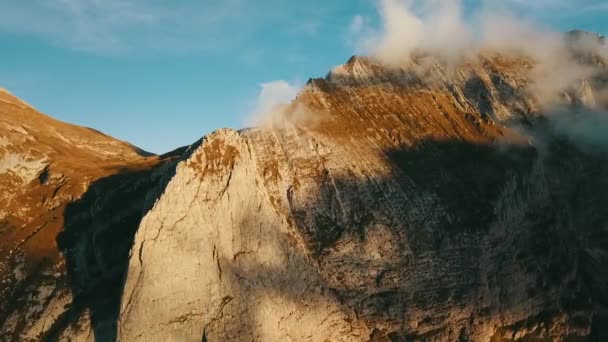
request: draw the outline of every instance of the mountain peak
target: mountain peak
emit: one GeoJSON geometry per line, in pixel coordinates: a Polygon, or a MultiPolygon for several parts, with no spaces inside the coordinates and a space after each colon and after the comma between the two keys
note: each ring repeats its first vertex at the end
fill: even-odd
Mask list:
{"type": "Polygon", "coordinates": [[[365,56],[353,55],[345,64],[349,66],[364,65],[369,62],[370,58],[365,56]]]}
{"type": "Polygon", "coordinates": [[[598,33],[576,29],[570,31],[566,33],[566,41],[580,48],[580,47],[591,46],[591,47],[604,46],[606,45],[606,37],[598,33]]]}
{"type": "MultiPolygon", "coordinates": [[[[354,56],[322,78],[312,79],[296,101],[322,113],[311,127],[249,130],[240,135],[222,130],[205,138],[174,175],[142,222],[131,251],[118,325],[119,340],[170,339],[190,332],[203,334],[203,340],[295,339],[356,341],[379,340],[501,340],[519,336],[542,340],[549,336],[590,335],[595,309],[564,306],[545,314],[565,297],[588,304],[590,293],[573,291],[569,286],[587,286],[585,278],[572,270],[578,251],[557,241],[574,217],[577,242],[583,250],[594,243],[589,237],[602,227],[592,220],[606,222],[607,216],[596,206],[591,211],[603,217],[570,214],[568,199],[580,193],[591,204],[606,202],[592,199],[607,192],[581,192],[579,184],[595,191],[604,179],[587,175],[601,173],[607,166],[565,155],[560,147],[555,156],[540,158],[533,139],[510,126],[515,121],[536,125],[534,99],[524,90],[529,69],[516,58],[481,57],[450,70],[435,59],[413,61],[399,70],[386,67],[370,58],[354,56]],[[569,171],[580,159],[582,172],[569,171]],[[214,252],[201,254],[201,242],[214,252]],[[168,329],[153,330],[174,321],[168,329]],[[526,285],[513,290],[512,282],[526,285]],[[213,311],[218,320],[204,315],[213,311]],[[570,322],[574,314],[584,319],[570,322]],[[195,266],[180,260],[196,260],[195,266]]],[[[605,266],[603,256],[585,262],[605,266]]]]}
{"type": "Polygon", "coordinates": [[[599,39],[604,39],[605,37],[599,33],[586,31],[584,30],[577,29],[573,29],[573,30],[567,32],[566,34],[567,36],[576,37],[591,37],[599,39]]]}
{"type": "Polygon", "coordinates": [[[327,74],[325,79],[330,82],[340,83],[345,79],[351,79],[349,78],[359,79],[366,78],[373,74],[373,66],[369,57],[357,56],[353,56],[344,64],[338,66],[334,68],[327,74]]]}
{"type": "MultiPolygon", "coordinates": [[[[593,337],[605,332],[605,309],[608,247],[603,239],[608,216],[601,204],[608,202],[607,159],[576,149],[584,116],[575,116],[575,132],[559,131],[574,120],[559,121],[542,113],[542,105],[528,89],[535,61],[525,56],[484,52],[450,62],[430,53],[416,55],[397,66],[356,55],[321,78],[311,79],[293,102],[281,114],[279,125],[239,131],[221,128],[187,147],[156,158],[143,158],[130,146],[92,130],[56,121],[28,107],[17,107],[13,96],[0,92],[0,133],[0,331],[0,340],[77,340],[93,335],[102,340],[201,340],[331,340],[352,342],[374,340],[510,340],[517,337],[534,340],[593,337]]],[[[591,107],[607,88],[599,82],[577,80],[564,96],[565,108],[591,107]]],[[[594,47],[584,39],[573,39],[572,49],[594,47]]],[[[582,31],[569,33],[570,37],[595,37],[582,31]]],[[[589,132],[604,137],[600,125],[589,132]]],[[[551,67],[550,75],[568,69],[551,67]]]]}

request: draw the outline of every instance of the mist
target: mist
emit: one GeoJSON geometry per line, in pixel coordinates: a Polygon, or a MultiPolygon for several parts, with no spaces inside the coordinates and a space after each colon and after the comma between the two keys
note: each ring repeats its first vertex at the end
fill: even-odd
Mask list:
{"type": "Polygon", "coordinates": [[[302,87],[298,82],[291,83],[284,80],[278,80],[260,84],[260,90],[256,100],[254,108],[245,120],[245,125],[263,128],[280,129],[296,126],[308,126],[312,125],[318,121],[320,115],[317,111],[310,108],[301,102],[294,101],[302,87]]]}
{"type": "MultiPolygon", "coordinates": [[[[346,44],[359,53],[369,56],[389,68],[416,68],[419,76],[429,83],[442,82],[445,76],[449,78],[449,70],[455,70],[464,63],[475,62],[482,56],[490,56],[495,54],[528,60],[531,66],[527,79],[526,91],[538,105],[538,114],[546,117],[558,133],[585,147],[608,146],[608,114],[608,82],[595,82],[598,78],[608,80],[608,66],[584,61],[598,54],[608,62],[608,45],[605,39],[581,31],[569,33],[558,32],[509,12],[497,2],[486,1],[477,9],[465,11],[463,3],[459,0],[378,0],[377,5],[379,23],[375,26],[370,18],[359,15],[354,16],[349,26],[346,44]],[[435,63],[443,63],[448,74],[438,79],[436,73],[427,71],[435,63]]],[[[246,124],[266,128],[282,128],[294,125],[311,124],[318,116],[300,101],[292,102],[300,89],[299,85],[280,80],[261,84],[256,106],[247,119],[246,124]]]]}
{"type": "Polygon", "coordinates": [[[578,145],[584,150],[589,151],[605,150],[608,146],[608,112],[588,110],[574,110],[572,111],[558,111],[550,113],[550,122],[554,130],[561,134],[578,145]]]}
{"type": "Polygon", "coordinates": [[[300,88],[299,86],[284,80],[277,80],[275,81],[263,83],[259,85],[259,92],[253,109],[245,120],[245,125],[249,126],[266,127],[281,126],[284,120],[285,114],[290,102],[294,100],[300,88]]]}
{"type": "Polygon", "coordinates": [[[608,80],[608,67],[581,61],[597,54],[608,61],[608,46],[604,38],[579,31],[565,34],[512,14],[497,2],[486,1],[480,7],[465,14],[465,7],[460,0],[379,0],[377,6],[380,23],[374,28],[368,18],[356,16],[351,24],[349,38],[356,51],[374,58],[380,63],[390,68],[411,67],[412,58],[425,56],[430,59],[429,66],[439,60],[450,69],[484,55],[498,54],[516,57],[523,57],[531,61],[532,68],[528,75],[527,91],[537,102],[541,114],[553,121],[557,131],[585,145],[591,144],[608,146],[608,115],[604,115],[608,101],[608,81],[603,84],[594,83],[594,87],[581,92],[581,85],[602,77],[608,80]],[[572,102],[577,102],[581,110],[572,111],[572,102]]]}

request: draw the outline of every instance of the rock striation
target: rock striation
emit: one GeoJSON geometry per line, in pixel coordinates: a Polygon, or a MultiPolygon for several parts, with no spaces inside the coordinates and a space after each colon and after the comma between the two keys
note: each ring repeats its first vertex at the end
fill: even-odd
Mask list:
{"type": "Polygon", "coordinates": [[[605,40],[573,32],[566,38],[573,41],[572,58],[593,73],[555,91],[550,104],[536,91],[537,61],[522,55],[486,51],[455,64],[421,54],[399,68],[385,66],[370,58],[355,56],[320,79],[311,79],[293,102],[264,127],[241,130],[220,129],[185,148],[160,156],[147,156],[132,146],[84,128],[59,123],[40,114],[6,92],[0,92],[0,171],[2,225],[3,291],[0,313],[0,340],[119,341],[514,341],[608,340],[608,211],[608,147],[601,138],[588,139],[586,118],[604,118],[608,109],[608,62],[587,43],[605,40]]]}
{"type": "MultiPolygon", "coordinates": [[[[159,199],[143,219],[135,237],[121,303],[118,336],[121,341],[175,340],[348,341],[471,340],[475,341],[601,339],[606,337],[608,214],[602,208],[608,199],[606,150],[584,150],[554,129],[539,102],[527,89],[534,62],[526,58],[488,55],[449,71],[440,62],[421,72],[415,68],[388,69],[364,57],[355,57],[323,78],[310,81],[284,115],[292,127],[216,131],[186,153],[159,199]],[[310,114],[305,122],[297,121],[302,109],[310,114]]],[[[570,106],[587,106],[586,97],[600,90],[594,80],[581,81],[582,85],[561,97],[570,106]]]]}

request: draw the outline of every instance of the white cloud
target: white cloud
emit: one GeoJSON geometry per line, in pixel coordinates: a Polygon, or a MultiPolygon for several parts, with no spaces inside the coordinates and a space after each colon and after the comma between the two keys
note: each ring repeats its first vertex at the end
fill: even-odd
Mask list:
{"type": "Polygon", "coordinates": [[[546,44],[547,39],[553,43],[557,34],[539,24],[540,18],[583,15],[592,9],[600,10],[608,6],[601,0],[584,0],[577,2],[566,0],[480,0],[476,6],[465,0],[376,0],[379,24],[375,25],[366,17],[359,15],[353,17],[347,31],[346,45],[354,48],[355,53],[373,55],[388,64],[399,64],[418,51],[427,51],[447,57],[460,57],[469,53],[475,44],[491,42],[494,46],[498,43],[514,46],[526,45],[526,50],[533,46],[538,53],[553,53],[555,49],[541,49],[538,43],[546,44]]]}
{"type": "Polygon", "coordinates": [[[292,5],[280,0],[262,0],[254,2],[242,0],[175,1],[153,0],[3,0],[0,9],[0,31],[31,35],[36,36],[57,46],[101,54],[186,52],[191,50],[224,51],[237,48],[242,49],[244,44],[265,25],[290,28],[296,33],[306,35],[315,35],[326,13],[318,9],[308,11],[312,6],[304,4],[292,5]]]}
{"type": "Polygon", "coordinates": [[[362,42],[367,45],[372,44],[373,54],[388,64],[399,64],[403,58],[409,57],[412,52],[422,41],[424,33],[424,24],[421,18],[415,15],[412,11],[411,4],[406,4],[402,1],[396,0],[382,0],[380,8],[380,15],[382,19],[382,26],[376,37],[372,38],[368,38],[362,42]]]}
{"type": "Polygon", "coordinates": [[[598,148],[605,149],[608,145],[608,134],[605,133],[608,131],[608,113],[604,111],[599,111],[587,110],[585,111],[558,111],[550,114],[550,122],[556,130],[584,148],[589,148],[593,150],[598,148]]]}
{"type": "Polygon", "coordinates": [[[436,0],[418,1],[396,0],[380,0],[378,8],[381,23],[380,27],[372,27],[369,20],[361,16],[354,16],[348,29],[348,45],[353,45],[357,53],[366,53],[374,55],[387,64],[395,65],[400,63],[418,49],[450,54],[454,51],[463,51],[462,47],[470,43],[472,36],[469,26],[465,23],[462,5],[459,0],[436,0]]]}
{"type": "MultiPolygon", "coordinates": [[[[380,0],[378,10],[381,21],[378,28],[359,18],[355,17],[348,32],[360,34],[353,38],[357,43],[356,47],[387,65],[398,66],[409,62],[413,55],[423,52],[442,57],[450,62],[459,62],[462,58],[474,56],[482,49],[488,49],[525,54],[552,67],[572,67],[575,63],[569,59],[562,33],[556,32],[523,18],[514,15],[504,9],[497,9],[492,1],[487,1],[488,5],[471,12],[465,19],[464,6],[460,0],[380,0]]],[[[571,81],[581,74],[578,69],[571,72],[573,68],[564,68],[570,73],[575,74],[566,81],[571,81]]],[[[513,6],[524,6],[520,0],[508,0],[501,5],[509,3],[513,6]]],[[[547,6],[561,6],[561,1],[545,0],[547,6]]],[[[560,75],[567,73],[562,71],[560,75]]]]}
{"type": "Polygon", "coordinates": [[[299,86],[290,83],[284,80],[275,80],[277,81],[268,82],[260,84],[260,92],[257,99],[256,113],[261,113],[272,110],[278,106],[290,103],[296,96],[300,88],[299,86]]]}
{"type": "Polygon", "coordinates": [[[375,37],[376,35],[376,30],[371,26],[371,21],[368,17],[358,14],[353,16],[345,34],[345,45],[350,48],[353,48],[356,54],[366,54],[370,49],[370,45],[375,37]]]}
{"type": "Polygon", "coordinates": [[[55,45],[68,46],[79,50],[94,51],[115,52],[127,50],[133,43],[138,42],[137,48],[152,45],[154,39],[162,40],[172,28],[168,26],[164,29],[159,29],[160,24],[169,24],[169,17],[175,14],[162,7],[149,4],[136,0],[34,0],[30,1],[13,1],[2,4],[2,10],[0,14],[0,30],[36,35],[49,40],[55,45]]]}
{"type": "Polygon", "coordinates": [[[348,35],[357,35],[361,34],[366,24],[366,20],[363,16],[358,14],[359,15],[356,15],[352,18],[351,23],[348,30],[348,35]]]}
{"type": "MultiPolygon", "coordinates": [[[[508,8],[528,8],[532,11],[570,8],[574,5],[558,0],[546,0],[529,6],[521,0],[509,0],[499,3],[487,0],[485,6],[469,13],[465,16],[463,4],[458,0],[380,0],[378,10],[381,23],[376,27],[358,17],[354,18],[348,30],[352,34],[357,34],[355,47],[363,50],[382,63],[391,67],[412,67],[413,56],[422,57],[429,52],[428,63],[421,63],[415,67],[423,69],[439,60],[447,62],[449,66],[459,66],[465,60],[475,60],[479,53],[493,51],[506,54],[527,56],[536,62],[528,76],[527,90],[533,95],[545,115],[563,132],[581,142],[586,141],[596,144],[602,144],[607,140],[597,132],[604,132],[608,122],[605,113],[601,115],[582,113],[570,116],[571,110],[565,107],[564,95],[581,88],[581,81],[600,75],[601,69],[582,64],[570,51],[575,44],[581,49],[592,49],[597,52],[602,49],[597,39],[579,37],[576,42],[568,41],[563,33],[554,31],[532,21],[533,16],[512,15],[508,8]],[[552,115],[555,111],[561,115],[552,115]]],[[[433,74],[422,70],[419,76],[428,77],[427,81],[432,82],[433,74]]],[[[607,96],[596,90],[600,103],[607,96]]]]}
{"type": "Polygon", "coordinates": [[[275,120],[277,116],[281,116],[282,112],[297,95],[301,87],[299,85],[283,80],[276,80],[259,84],[260,90],[255,101],[254,107],[246,121],[246,125],[256,125],[254,126],[266,125],[275,120]]]}

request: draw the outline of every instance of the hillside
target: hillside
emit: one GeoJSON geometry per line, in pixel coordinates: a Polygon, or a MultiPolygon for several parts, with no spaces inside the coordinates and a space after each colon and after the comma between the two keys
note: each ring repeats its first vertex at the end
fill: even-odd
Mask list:
{"type": "Polygon", "coordinates": [[[513,51],[483,51],[456,61],[422,53],[398,66],[388,66],[373,58],[355,56],[323,77],[310,80],[292,103],[269,117],[265,126],[241,130],[221,129],[184,148],[162,156],[144,156],[134,147],[91,130],[54,121],[8,94],[1,93],[0,185],[4,186],[2,244],[4,287],[0,316],[0,339],[82,341],[234,341],[396,341],[427,340],[446,341],[577,340],[602,341],[608,339],[608,213],[603,209],[608,200],[608,148],[603,129],[608,108],[608,58],[594,45],[604,41],[574,32],[568,36],[568,70],[513,51]]]}
{"type": "Polygon", "coordinates": [[[66,225],[65,208],[91,189],[92,184],[99,180],[110,176],[150,170],[159,164],[159,160],[129,144],[112,138],[92,129],[63,123],[41,113],[3,89],[0,93],[0,324],[0,340],[35,340],[52,327],[54,320],[68,310],[73,297],[64,259],[57,245],[57,237],[66,225]]]}
{"type": "MultiPolygon", "coordinates": [[[[186,154],[159,200],[142,221],[136,235],[123,294],[117,334],[120,340],[220,340],[403,341],[410,340],[473,341],[603,339],[606,335],[607,241],[608,217],[601,203],[606,203],[608,166],[605,150],[589,149],[555,126],[538,99],[529,90],[529,76],[535,62],[525,57],[489,54],[450,69],[438,62],[420,72],[418,60],[400,69],[390,69],[360,56],[331,71],[326,78],[311,80],[281,118],[274,118],[275,127],[240,131],[220,130],[204,138],[200,145],[186,154]]],[[[559,97],[570,115],[598,103],[588,100],[601,92],[601,80],[583,80],[559,97]]]]}

